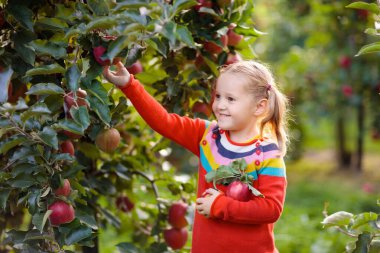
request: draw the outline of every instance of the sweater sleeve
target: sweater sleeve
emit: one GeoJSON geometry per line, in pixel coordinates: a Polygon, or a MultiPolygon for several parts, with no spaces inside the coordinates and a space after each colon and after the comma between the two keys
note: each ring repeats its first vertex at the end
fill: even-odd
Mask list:
{"type": "Polygon", "coordinates": [[[243,202],[235,200],[222,194],[218,196],[212,204],[210,217],[220,219],[231,222],[249,224],[254,224],[273,223],[278,220],[282,212],[285,198],[286,186],[287,184],[285,174],[285,165],[282,157],[276,152],[275,156],[265,158],[265,157],[261,168],[258,172],[258,177],[254,184],[255,188],[259,190],[266,198],[254,197],[250,200],[246,202],[243,202]]]}
{"type": "Polygon", "coordinates": [[[205,121],[201,119],[192,119],[188,117],[182,117],[176,114],[167,112],[165,108],[152,97],[144,88],[136,78],[131,74],[129,84],[121,88],[121,90],[130,100],[138,112],[151,128],[163,136],[172,140],[184,147],[199,157],[199,142],[201,139],[205,130],[205,121]]]}

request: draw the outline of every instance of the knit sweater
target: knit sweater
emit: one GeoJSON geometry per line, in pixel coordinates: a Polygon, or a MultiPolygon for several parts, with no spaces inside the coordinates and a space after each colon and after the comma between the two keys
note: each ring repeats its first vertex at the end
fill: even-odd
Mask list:
{"type": "MultiPolygon", "coordinates": [[[[248,164],[247,172],[254,177],[253,186],[263,194],[265,198],[252,196],[250,200],[246,202],[238,201],[226,196],[222,193],[214,200],[208,219],[196,212],[193,226],[192,247],[192,253],[219,253],[224,252],[235,253],[273,253],[278,252],[275,247],[273,230],[274,224],[279,218],[283,209],[286,187],[285,165],[276,142],[263,138],[256,138],[244,143],[236,143],[231,140],[227,131],[220,129],[215,121],[211,122],[201,119],[192,119],[167,112],[143,87],[131,74],[130,84],[120,89],[130,100],[143,119],[157,132],[184,147],[199,157],[197,197],[200,197],[205,190],[213,187],[212,183],[207,183],[205,179],[207,172],[217,169],[220,165],[226,165],[237,159],[244,158],[248,164]]],[[[224,192],[225,186],[218,185],[218,189],[224,192]]]]}

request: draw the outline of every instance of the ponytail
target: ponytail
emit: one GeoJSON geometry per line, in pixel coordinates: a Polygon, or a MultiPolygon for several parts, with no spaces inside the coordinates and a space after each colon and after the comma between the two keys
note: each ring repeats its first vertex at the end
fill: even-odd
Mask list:
{"type": "Polygon", "coordinates": [[[276,138],[282,155],[285,156],[287,149],[288,138],[287,129],[287,113],[288,101],[285,95],[278,90],[273,84],[270,90],[268,90],[268,112],[261,122],[260,130],[262,135],[265,129],[269,128],[268,130],[272,133],[274,133],[276,138]]]}

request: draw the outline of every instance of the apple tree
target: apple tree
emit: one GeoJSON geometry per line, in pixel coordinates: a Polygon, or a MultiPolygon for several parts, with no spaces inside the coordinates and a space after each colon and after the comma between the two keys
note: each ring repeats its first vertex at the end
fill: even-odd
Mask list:
{"type": "Polygon", "coordinates": [[[187,242],[191,220],[185,220],[186,212],[191,212],[191,202],[194,198],[195,186],[191,180],[180,180],[174,177],[175,170],[166,160],[169,142],[152,131],[136,113],[122,93],[111,84],[104,81],[101,74],[104,66],[121,61],[169,111],[184,115],[209,117],[210,90],[219,66],[254,56],[252,45],[260,33],[253,28],[252,16],[253,6],[248,0],[220,0],[216,1],[200,0],[155,1],[141,0],[126,1],[96,0],[78,1],[60,0],[56,1],[38,0],[32,1],[10,0],[0,2],[0,27],[1,31],[0,66],[0,251],[35,252],[99,252],[99,232],[110,226],[128,233],[118,245],[120,252],[163,252],[183,248],[187,242]]]}

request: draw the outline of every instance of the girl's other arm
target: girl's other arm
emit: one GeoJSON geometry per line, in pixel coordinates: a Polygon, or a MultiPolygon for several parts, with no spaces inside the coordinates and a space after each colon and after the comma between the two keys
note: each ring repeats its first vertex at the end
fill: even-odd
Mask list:
{"type": "Polygon", "coordinates": [[[273,223],[278,220],[282,213],[285,197],[286,188],[285,165],[283,160],[280,156],[264,160],[262,168],[260,169],[257,181],[259,185],[254,185],[260,192],[264,194],[265,198],[255,197],[251,200],[247,202],[243,202],[235,200],[222,194],[219,195],[212,204],[210,212],[210,218],[216,218],[231,222],[250,224],[273,223]]]}

